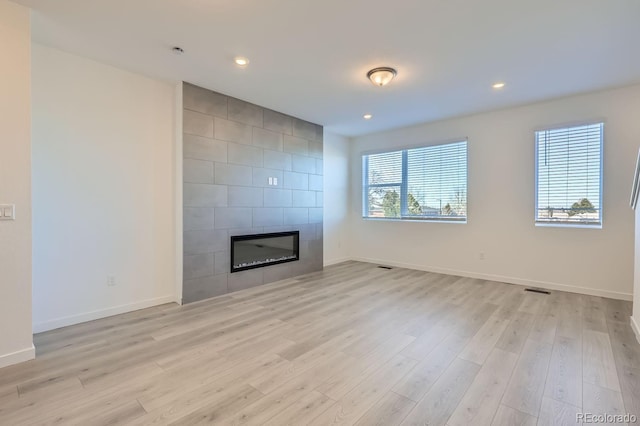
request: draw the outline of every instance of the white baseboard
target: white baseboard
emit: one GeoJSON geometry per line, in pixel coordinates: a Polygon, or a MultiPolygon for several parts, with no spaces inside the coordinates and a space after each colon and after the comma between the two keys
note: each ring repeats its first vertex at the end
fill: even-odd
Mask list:
{"type": "Polygon", "coordinates": [[[638,341],[639,344],[640,342],[640,327],[633,316],[630,317],[631,327],[635,334],[636,338],[638,341]]]}
{"type": "Polygon", "coordinates": [[[0,368],[6,367],[15,364],[31,360],[35,358],[35,348],[32,343],[31,347],[15,352],[3,355],[0,355],[0,368]]]}
{"type": "Polygon", "coordinates": [[[633,301],[633,294],[616,292],[605,290],[581,287],[563,284],[525,279],[498,275],[448,269],[444,268],[410,264],[406,263],[389,261],[380,259],[362,258],[353,257],[351,260],[392,266],[437,273],[487,280],[507,283],[530,287],[534,287],[552,290],[583,294],[621,300],[629,301],[633,301]]]}
{"type": "Polygon", "coordinates": [[[40,322],[34,322],[33,327],[33,332],[38,333],[80,323],[94,320],[129,312],[147,308],[163,304],[176,302],[175,294],[164,297],[149,299],[138,302],[103,309],[69,316],[40,322]]]}
{"type": "Polygon", "coordinates": [[[346,257],[344,258],[325,260],[323,266],[329,266],[341,263],[352,260],[351,258],[346,257]]]}

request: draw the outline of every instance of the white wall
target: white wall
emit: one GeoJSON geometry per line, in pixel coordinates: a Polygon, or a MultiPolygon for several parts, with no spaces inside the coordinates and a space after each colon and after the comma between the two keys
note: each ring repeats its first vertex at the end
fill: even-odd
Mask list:
{"type": "Polygon", "coordinates": [[[182,304],[183,294],[183,210],[183,126],[183,82],[181,81],[174,86],[174,115],[175,119],[174,138],[174,156],[173,160],[174,168],[174,211],[175,217],[174,224],[174,291],[176,303],[182,304]]]}
{"type": "Polygon", "coordinates": [[[34,331],[41,331],[175,300],[175,202],[174,127],[175,115],[174,86],[34,43],[32,47],[33,133],[33,313],[34,331]],[[107,275],[115,276],[116,286],[107,286],[107,275]]]}
{"type": "Polygon", "coordinates": [[[16,221],[0,221],[0,242],[2,246],[0,257],[0,367],[32,359],[35,354],[32,341],[31,324],[31,155],[30,128],[30,28],[29,9],[4,0],[0,0],[0,50],[3,56],[0,74],[0,204],[16,204],[16,221]]]}
{"type": "Polygon", "coordinates": [[[631,321],[631,325],[639,342],[640,342],[640,208],[639,206],[635,212],[635,244],[634,267],[634,281],[633,314],[631,321]]]}
{"type": "Polygon", "coordinates": [[[634,215],[628,204],[637,151],[640,144],[640,85],[561,99],[548,102],[422,125],[356,138],[352,146],[351,161],[351,216],[352,257],[357,259],[443,272],[631,300],[633,288],[634,215]],[[361,166],[360,153],[364,151],[451,140],[468,136],[468,224],[369,221],[361,219],[361,166]],[[577,229],[534,227],[534,130],[548,126],[577,123],[593,120],[605,120],[603,229],[577,229]],[[485,252],[485,261],[480,260],[479,252],[485,252]]]}
{"type": "Polygon", "coordinates": [[[345,137],[325,131],[323,144],[324,192],[323,252],[324,264],[328,265],[348,260],[348,209],[349,189],[349,141],[345,137]]]}

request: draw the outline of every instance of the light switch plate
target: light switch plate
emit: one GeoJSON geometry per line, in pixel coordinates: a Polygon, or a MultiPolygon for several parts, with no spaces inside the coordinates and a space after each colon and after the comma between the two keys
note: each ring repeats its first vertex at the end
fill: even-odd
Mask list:
{"type": "Polygon", "coordinates": [[[15,205],[4,204],[0,204],[0,220],[15,220],[15,205]]]}

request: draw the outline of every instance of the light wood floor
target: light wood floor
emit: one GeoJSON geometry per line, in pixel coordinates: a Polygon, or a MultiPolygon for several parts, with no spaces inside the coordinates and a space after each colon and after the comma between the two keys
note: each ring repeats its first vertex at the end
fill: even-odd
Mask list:
{"type": "Polygon", "coordinates": [[[519,286],[402,269],[384,270],[370,264],[348,262],[311,274],[185,306],[166,305],[36,335],[37,360],[0,370],[0,425],[200,424],[313,425],[346,424],[371,425],[458,425],[575,424],[576,412],[640,414],[640,348],[629,326],[631,303],[559,292],[546,295],[525,292],[519,286]]]}

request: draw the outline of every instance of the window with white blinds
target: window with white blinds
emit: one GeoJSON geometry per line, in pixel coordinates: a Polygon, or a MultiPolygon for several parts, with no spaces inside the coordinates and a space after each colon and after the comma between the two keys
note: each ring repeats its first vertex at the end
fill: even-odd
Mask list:
{"type": "Polygon", "coordinates": [[[573,127],[536,131],[536,171],[537,175],[536,200],[536,223],[544,224],[602,226],[602,163],[603,123],[598,123],[573,127]]]}
{"type": "Polygon", "coordinates": [[[432,220],[465,222],[467,215],[467,141],[458,142],[373,154],[363,155],[363,217],[408,220],[432,220]]]}

